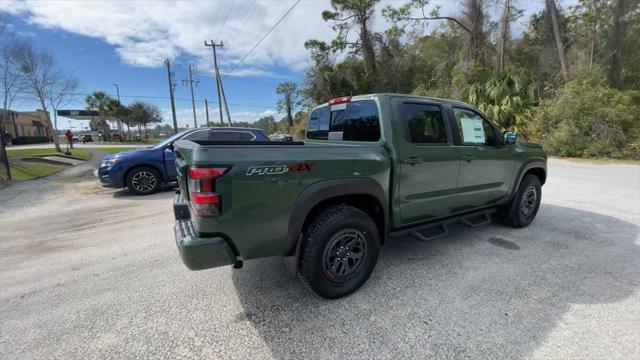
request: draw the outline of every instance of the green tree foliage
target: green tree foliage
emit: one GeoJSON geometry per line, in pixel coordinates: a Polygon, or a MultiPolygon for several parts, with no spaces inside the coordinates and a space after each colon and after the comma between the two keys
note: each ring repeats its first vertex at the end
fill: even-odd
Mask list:
{"type": "Polygon", "coordinates": [[[272,134],[276,129],[275,119],[273,116],[269,115],[270,116],[265,116],[261,118],[252,124],[250,125],[255,128],[263,129],[267,135],[272,134]]]}
{"type": "Polygon", "coordinates": [[[527,112],[531,107],[535,105],[537,98],[537,93],[536,88],[529,77],[526,74],[507,69],[501,72],[495,72],[488,74],[478,81],[472,84],[469,88],[466,100],[490,117],[493,121],[503,129],[508,130],[513,130],[518,128],[519,116],[527,112]]]}
{"type": "Polygon", "coordinates": [[[132,103],[129,107],[130,112],[128,118],[131,124],[135,124],[138,128],[139,134],[142,134],[141,128],[143,128],[145,135],[145,139],[148,140],[148,135],[147,126],[152,123],[158,123],[162,122],[162,118],[160,109],[155,105],[140,101],[137,101],[132,103]]]}
{"type": "Polygon", "coordinates": [[[109,139],[110,135],[110,129],[106,118],[111,115],[113,110],[118,107],[119,102],[102,91],[96,91],[89,95],[85,99],[88,110],[94,110],[98,112],[99,118],[96,127],[101,130],[105,139],[109,139]]]}
{"type": "MultiPolygon", "coordinates": [[[[543,10],[527,18],[522,18],[522,11],[514,7],[526,5],[513,1],[458,0],[458,8],[446,14],[427,0],[406,0],[381,9],[376,7],[377,1],[333,0],[332,11],[324,11],[322,16],[337,33],[331,44],[311,39],[304,44],[310,50],[311,60],[306,70],[301,94],[307,109],[335,97],[376,92],[394,92],[455,99],[472,103],[504,129],[516,130],[543,143],[551,153],[579,156],[634,156],[640,119],[639,111],[628,111],[619,123],[611,117],[637,97],[633,91],[640,89],[640,0],[582,0],[568,9],[562,0],[545,0],[543,10]],[[372,30],[372,22],[378,10],[390,23],[389,28],[372,30]],[[587,95],[581,100],[576,95],[580,85],[587,95]],[[599,108],[598,96],[612,103],[599,108]],[[518,27],[524,31],[516,34],[510,29],[518,27]],[[583,84],[589,79],[592,89],[583,84]]],[[[301,129],[294,120],[294,127],[286,126],[291,134],[301,129]]]]}
{"type": "Polygon", "coordinates": [[[588,77],[572,80],[556,90],[554,96],[543,100],[536,110],[529,124],[530,138],[543,142],[547,150],[552,153],[565,156],[584,157],[604,156],[609,157],[628,157],[640,159],[640,127],[638,116],[640,112],[640,92],[632,90],[623,91],[612,88],[604,81],[588,77]]]}
{"type": "Polygon", "coordinates": [[[118,119],[120,123],[124,123],[127,127],[128,140],[131,140],[131,134],[130,127],[131,125],[128,118],[131,112],[130,108],[122,104],[118,100],[114,100],[111,107],[110,112],[114,117],[118,119]]]}
{"type": "Polygon", "coordinates": [[[287,115],[287,119],[289,126],[294,126],[293,118],[293,114],[295,107],[299,105],[300,101],[300,92],[298,86],[295,82],[285,82],[277,85],[276,90],[276,94],[282,95],[282,99],[278,100],[277,105],[278,111],[282,112],[284,111],[287,115]]]}

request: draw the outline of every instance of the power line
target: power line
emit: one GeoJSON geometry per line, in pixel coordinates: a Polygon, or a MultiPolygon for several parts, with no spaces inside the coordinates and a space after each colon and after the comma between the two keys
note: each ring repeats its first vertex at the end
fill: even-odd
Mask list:
{"type": "Polygon", "coordinates": [[[242,63],[260,44],[288,15],[301,1],[302,0],[297,0],[285,13],[257,42],[248,53],[244,55],[241,59],[232,69],[229,73],[231,73],[235,71],[242,63]]]}
{"type": "MultiPolygon", "coordinates": [[[[139,95],[125,95],[121,94],[120,97],[123,98],[151,99],[161,99],[166,100],[171,98],[168,96],[161,96],[139,95]]],[[[233,103],[229,103],[229,105],[244,107],[267,108],[265,109],[274,108],[273,104],[268,106],[266,105],[249,104],[233,103]]],[[[74,96],[88,96],[93,94],[91,93],[70,93],[67,95],[74,96]]],[[[185,101],[191,102],[192,100],[188,98],[173,97],[177,101],[185,101]]],[[[22,91],[23,94],[35,95],[36,93],[32,91],[22,91]]],[[[199,103],[204,103],[204,99],[195,98],[195,101],[199,103]]],[[[217,102],[210,101],[209,103],[217,104],[217,102]]],[[[109,96],[113,96],[113,94],[108,94],[109,96]]],[[[0,94],[4,94],[3,90],[0,94]]]]}
{"type": "Polygon", "coordinates": [[[214,24],[216,23],[220,13],[220,8],[222,7],[223,1],[219,1],[218,4],[217,9],[216,7],[215,13],[214,20],[213,18],[212,24],[214,24]]]}
{"type": "Polygon", "coordinates": [[[226,15],[221,27],[213,41],[217,41],[224,28],[234,5],[235,4],[235,0],[233,0],[226,15]]]}
{"type": "Polygon", "coordinates": [[[246,13],[242,23],[236,34],[231,41],[232,44],[237,38],[240,34],[244,28],[250,16],[255,10],[259,4],[260,0],[256,0],[252,8],[246,13]]]}

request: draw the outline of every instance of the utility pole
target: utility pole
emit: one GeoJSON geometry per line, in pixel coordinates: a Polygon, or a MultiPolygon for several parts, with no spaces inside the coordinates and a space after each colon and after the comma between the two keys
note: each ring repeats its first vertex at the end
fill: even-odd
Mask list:
{"type": "Polygon", "coordinates": [[[206,117],[207,127],[210,127],[209,114],[208,105],[208,101],[205,97],[205,109],[206,117]]]}
{"type": "Polygon", "coordinates": [[[169,59],[167,58],[165,61],[167,67],[168,77],[169,90],[170,94],[171,105],[172,115],[174,130],[175,133],[178,133],[178,129],[177,122],[175,106],[174,93],[174,87],[172,79],[172,75],[173,75],[171,71],[169,59]]]}
{"type": "Polygon", "coordinates": [[[229,127],[233,126],[232,125],[231,117],[230,116],[229,109],[227,104],[226,97],[223,86],[222,85],[222,80],[218,71],[218,80],[220,83],[220,88],[222,97],[224,104],[225,111],[227,118],[229,127]]]}
{"type": "MultiPolygon", "coordinates": [[[[193,87],[194,79],[193,81],[192,74],[195,72],[197,72],[197,70],[192,70],[191,65],[189,65],[188,68],[188,79],[183,80],[183,84],[188,83],[190,87],[192,102],[193,116],[194,124],[194,128],[197,128],[197,122],[195,105],[195,101],[193,87]]],[[[196,80],[196,85],[199,84],[199,80],[196,80]]]]}
{"type": "Polygon", "coordinates": [[[228,107],[224,93],[222,82],[218,68],[216,47],[222,47],[225,45],[221,40],[220,44],[216,44],[212,39],[209,44],[205,39],[204,43],[206,47],[212,47],[214,62],[214,69],[216,78],[217,92],[218,101],[219,109],[220,122],[223,127],[224,125],[222,110],[222,101],[224,101],[225,108],[227,116],[230,125],[231,127],[231,120],[229,112],[228,107]]]}

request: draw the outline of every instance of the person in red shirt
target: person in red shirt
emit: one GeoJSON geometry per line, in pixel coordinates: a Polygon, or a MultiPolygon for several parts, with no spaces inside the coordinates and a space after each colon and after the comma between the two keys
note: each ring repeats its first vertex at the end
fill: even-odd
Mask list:
{"type": "Polygon", "coordinates": [[[70,129],[68,129],[65,133],[66,139],[67,137],[69,147],[72,148],[73,148],[73,138],[74,134],[72,133],[70,129]]]}

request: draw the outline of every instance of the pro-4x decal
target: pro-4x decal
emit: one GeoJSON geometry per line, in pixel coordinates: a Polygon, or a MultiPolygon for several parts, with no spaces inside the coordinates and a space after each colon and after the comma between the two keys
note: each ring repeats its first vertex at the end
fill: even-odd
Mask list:
{"type": "Polygon", "coordinates": [[[289,167],[286,165],[280,165],[258,166],[252,166],[248,168],[246,174],[247,176],[260,175],[274,175],[286,173],[288,172],[295,173],[306,171],[310,171],[318,164],[315,162],[304,162],[302,163],[297,163],[289,167]]]}

